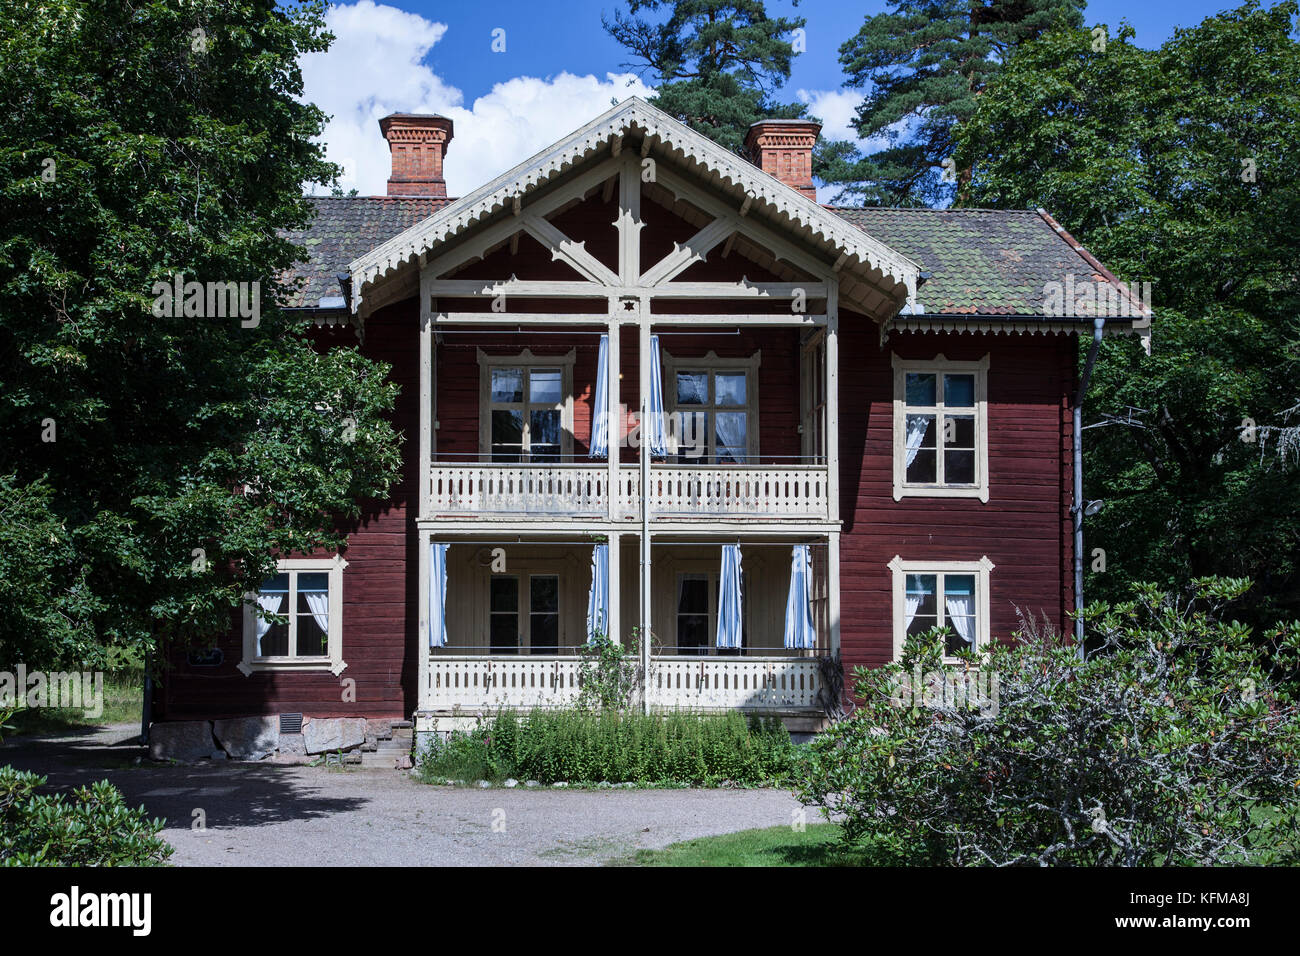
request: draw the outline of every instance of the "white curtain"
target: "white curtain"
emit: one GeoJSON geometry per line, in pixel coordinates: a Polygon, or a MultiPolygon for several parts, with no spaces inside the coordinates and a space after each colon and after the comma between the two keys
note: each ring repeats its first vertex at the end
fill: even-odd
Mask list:
{"type": "Polygon", "coordinates": [[[447,553],[449,545],[430,541],[430,570],[428,615],[429,619],[429,642],[431,647],[445,647],[447,643],[447,632],[445,618],[445,610],[447,575],[447,553]]]}
{"type": "Polygon", "coordinates": [[[914,594],[910,593],[905,595],[905,632],[910,627],[922,600],[922,595],[918,593],[914,594]]]}
{"type": "Polygon", "coordinates": [[[794,545],[792,553],[791,574],[785,616],[784,647],[791,649],[812,649],[815,645],[815,631],[812,619],[809,588],[811,574],[810,549],[808,545],[794,545]]]}
{"type": "Polygon", "coordinates": [[[262,640],[271,627],[273,622],[267,616],[280,613],[282,604],[286,597],[283,593],[258,594],[257,603],[263,615],[256,618],[257,656],[263,656],[262,645],[262,640]]]}
{"type": "Polygon", "coordinates": [[[926,416],[908,416],[906,427],[906,466],[910,467],[916,458],[931,422],[930,418],[926,416]]]}
{"type": "Polygon", "coordinates": [[[723,545],[719,587],[716,640],[716,647],[733,649],[742,647],[743,631],[741,581],[742,576],[741,551],[739,545],[723,545]]]}
{"type": "Polygon", "coordinates": [[[589,453],[589,458],[594,459],[606,458],[608,454],[609,437],[607,399],[608,393],[608,359],[609,339],[608,335],[601,335],[599,341],[599,345],[589,453]]]}
{"type": "Polygon", "coordinates": [[[717,458],[721,461],[736,461],[743,462],[747,460],[748,445],[746,432],[747,428],[747,414],[743,412],[716,412],[715,419],[717,438],[717,458]]]}
{"type": "Polygon", "coordinates": [[[973,645],[975,636],[974,620],[973,618],[974,594],[955,594],[946,596],[945,602],[948,618],[948,622],[967,645],[973,645]]]}
{"type": "Polygon", "coordinates": [[[324,634],[328,636],[328,616],[329,596],[327,591],[305,591],[304,595],[310,612],[315,622],[321,629],[324,634]]]}
{"type": "Polygon", "coordinates": [[[609,580],[608,573],[609,557],[607,544],[598,544],[593,546],[592,561],[592,581],[590,589],[587,617],[587,641],[590,645],[599,633],[614,640],[615,635],[610,634],[608,625],[609,603],[609,580]]]}
{"type": "Polygon", "coordinates": [[[643,423],[643,441],[647,442],[652,456],[663,457],[668,454],[659,339],[658,335],[651,335],[651,358],[649,408],[649,423],[643,423]]]}

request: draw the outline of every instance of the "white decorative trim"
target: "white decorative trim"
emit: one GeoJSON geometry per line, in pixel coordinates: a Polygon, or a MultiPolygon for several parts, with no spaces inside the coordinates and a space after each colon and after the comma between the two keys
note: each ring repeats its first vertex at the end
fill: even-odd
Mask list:
{"type": "Polygon", "coordinates": [[[296,593],[295,572],[327,572],[329,576],[329,620],[326,655],[310,657],[271,657],[261,658],[257,657],[256,614],[254,609],[257,596],[256,592],[246,593],[243,611],[243,655],[237,669],[246,676],[259,671],[304,672],[328,671],[338,677],[347,666],[342,656],[342,572],[349,564],[340,554],[330,558],[298,558],[282,559],[277,562],[277,573],[291,573],[290,601],[285,613],[296,614],[292,599],[296,593]]]}
{"type": "MultiPolygon", "coordinates": [[[[893,372],[893,418],[892,427],[893,497],[896,502],[905,497],[975,497],[987,504],[989,498],[987,382],[990,359],[988,354],[976,362],[950,361],[941,353],[930,359],[923,360],[905,359],[894,353],[890,356],[893,372]],[[938,375],[949,372],[975,374],[975,484],[967,486],[955,486],[932,484],[907,484],[906,477],[905,383],[908,372],[934,373],[938,375]]],[[[942,382],[938,380],[936,401],[942,397],[942,382]]],[[[942,423],[936,421],[936,428],[943,428],[942,423]]]]}
{"type": "MultiPolygon", "coordinates": [[[[887,566],[892,573],[892,594],[891,613],[893,628],[893,662],[900,660],[906,636],[906,624],[904,620],[906,580],[907,574],[974,574],[976,578],[976,649],[983,647],[991,640],[990,587],[990,572],[996,567],[986,555],[975,561],[948,561],[904,560],[896,554],[887,566]]],[[[942,591],[936,582],[936,603],[941,600],[942,591]]],[[[945,661],[956,660],[945,656],[945,661]]]]}
{"type": "MultiPolygon", "coordinates": [[[[883,332],[913,332],[1015,334],[1092,334],[1092,322],[1065,322],[1031,317],[1007,318],[996,316],[934,314],[906,316],[901,314],[883,324],[883,332]]],[[[1108,320],[1105,329],[1106,335],[1120,335],[1139,334],[1150,330],[1135,328],[1118,320],[1108,320]]]]}
{"type": "Polygon", "coordinates": [[[664,158],[671,157],[721,183],[729,191],[747,197],[773,221],[789,223],[807,239],[831,248],[835,256],[847,256],[844,267],[871,274],[904,289],[915,288],[920,266],[803,195],[642,100],[633,96],[563,139],[461,199],[447,205],[425,220],[359,257],[350,264],[353,285],[352,310],[357,311],[368,291],[378,280],[418,261],[419,257],[474,226],[497,216],[513,214],[515,197],[524,197],[599,151],[607,150],[628,131],[635,130],[664,158]]]}

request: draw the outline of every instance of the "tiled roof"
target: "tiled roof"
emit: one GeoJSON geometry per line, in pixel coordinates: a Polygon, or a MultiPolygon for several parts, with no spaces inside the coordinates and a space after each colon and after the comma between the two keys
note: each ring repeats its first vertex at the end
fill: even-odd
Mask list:
{"type": "Polygon", "coordinates": [[[283,235],[305,248],[306,258],[287,274],[286,280],[304,279],[303,285],[290,298],[291,307],[318,308],[322,299],[342,295],[336,274],[347,271],[351,261],[423,220],[451,201],[445,198],[369,197],[308,197],[308,201],[317,208],[314,224],[306,230],[286,231],[283,235]]]}
{"type": "Polygon", "coordinates": [[[919,264],[930,276],[920,287],[916,296],[927,314],[1044,316],[1044,283],[1064,283],[1066,274],[1074,274],[1076,281],[1108,281],[1114,278],[1091,257],[1076,250],[1076,243],[1045,214],[1031,210],[949,209],[870,207],[866,208],[833,208],[842,217],[919,264]]]}
{"type": "MultiPolygon", "coordinates": [[[[919,288],[918,298],[927,314],[1042,316],[1044,303],[1043,286],[1048,281],[1063,282],[1066,274],[1105,280],[1112,277],[1094,261],[1077,251],[1068,234],[1059,233],[1050,218],[1031,210],[948,209],[870,207],[866,208],[832,208],[843,219],[919,264],[932,275],[919,288]]],[[[303,308],[318,308],[322,299],[341,295],[336,273],[347,270],[350,262],[428,217],[452,200],[429,198],[347,197],[308,197],[318,212],[313,227],[284,234],[306,248],[308,258],[288,275],[306,280],[290,304],[303,308]]]]}

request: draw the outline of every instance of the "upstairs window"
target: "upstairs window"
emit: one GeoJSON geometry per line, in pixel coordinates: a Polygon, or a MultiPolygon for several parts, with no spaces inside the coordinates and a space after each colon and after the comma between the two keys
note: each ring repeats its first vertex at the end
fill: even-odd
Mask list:
{"type": "Polygon", "coordinates": [[[701,360],[677,359],[670,355],[665,358],[668,398],[673,415],[669,431],[670,452],[680,464],[748,464],[758,457],[758,423],[757,374],[759,355],[737,359],[720,359],[711,352],[701,360]]]}
{"type": "Polygon", "coordinates": [[[942,355],[932,361],[917,361],[894,358],[894,499],[906,496],[966,496],[988,501],[987,448],[987,408],[986,393],[988,358],[974,363],[948,362],[942,355]]]}
{"type": "Polygon", "coordinates": [[[526,351],[517,356],[490,356],[480,350],[481,388],[480,415],[480,451],[487,460],[506,463],[515,462],[544,463],[562,461],[572,456],[572,371],[574,352],[550,361],[526,351]]]}

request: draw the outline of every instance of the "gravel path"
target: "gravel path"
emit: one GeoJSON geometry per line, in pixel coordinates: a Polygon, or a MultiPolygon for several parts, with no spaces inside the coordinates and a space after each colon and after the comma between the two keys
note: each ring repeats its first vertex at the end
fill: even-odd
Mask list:
{"type": "Polygon", "coordinates": [[[636,849],[658,847],[697,837],[790,823],[800,806],[789,792],[776,790],[640,790],[468,789],[423,785],[401,772],[231,762],[185,766],[132,765],[144,750],[135,742],[139,727],[115,726],[84,735],[11,738],[0,746],[0,762],[47,775],[51,786],[69,787],[106,777],[122,790],[128,803],[168,820],[164,836],[176,849],[172,863],[190,866],[246,865],[383,866],[508,865],[585,865],[628,862],[636,849]],[[193,826],[201,817],[206,829],[193,826]]]}

